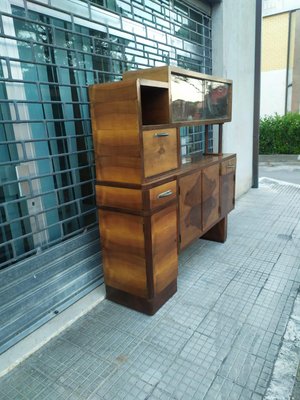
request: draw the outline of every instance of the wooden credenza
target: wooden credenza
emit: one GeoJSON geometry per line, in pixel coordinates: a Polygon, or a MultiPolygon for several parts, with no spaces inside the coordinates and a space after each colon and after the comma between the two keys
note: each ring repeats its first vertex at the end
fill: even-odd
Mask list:
{"type": "Polygon", "coordinates": [[[218,124],[221,140],[222,124],[231,119],[231,82],[171,67],[162,67],[148,70],[134,71],[127,74],[122,81],[90,86],[90,99],[96,167],[96,197],[99,210],[99,222],[104,261],[104,270],[107,298],[145,313],[154,314],[177,290],[178,252],[200,237],[222,242],[226,241],[227,227],[227,215],[234,205],[236,157],[232,154],[199,154],[192,157],[189,163],[183,164],[181,159],[179,127],[183,125],[218,124]],[[193,88],[199,81],[202,86],[196,90],[204,97],[198,101],[174,99],[172,81],[184,77],[191,78],[193,88]],[[218,86],[226,89],[226,103],[206,98],[218,86]],[[207,81],[216,85],[206,92],[207,81]]]}

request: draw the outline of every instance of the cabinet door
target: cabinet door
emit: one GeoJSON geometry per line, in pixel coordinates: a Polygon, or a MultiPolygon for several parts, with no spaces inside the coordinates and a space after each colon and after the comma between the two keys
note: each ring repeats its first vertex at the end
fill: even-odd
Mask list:
{"type": "Polygon", "coordinates": [[[144,169],[144,174],[145,178],[147,178],[174,169],[178,167],[178,158],[177,135],[175,128],[168,128],[170,129],[144,131],[143,134],[144,169]]]}
{"type": "Polygon", "coordinates": [[[209,167],[203,169],[202,174],[202,208],[203,228],[204,232],[206,230],[216,222],[220,216],[219,199],[219,164],[216,164],[209,167]]]}
{"type": "Polygon", "coordinates": [[[151,233],[152,251],[153,273],[154,295],[157,295],[177,279],[178,269],[178,251],[177,239],[178,235],[177,228],[177,204],[173,204],[156,213],[151,218],[151,233]]]}
{"type": "Polygon", "coordinates": [[[105,283],[109,286],[123,291],[127,293],[145,298],[147,298],[148,294],[145,253],[144,224],[144,217],[118,212],[99,210],[100,231],[101,241],[103,250],[105,283]]]}
{"type": "Polygon", "coordinates": [[[225,216],[234,208],[235,200],[235,177],[236,159],[235,158],[222,162],[221,167],[221,180],[220,184],[221,198],[221,216],[225,216]]]}
{"type": "Polygon", "coordinates": [[[181,248],[185,247],[196,238],[201,236],[202,232],[202,207],[201,184],[201,171],[182,177],[179,181],[180,193],[180,226],[181,248]]]}

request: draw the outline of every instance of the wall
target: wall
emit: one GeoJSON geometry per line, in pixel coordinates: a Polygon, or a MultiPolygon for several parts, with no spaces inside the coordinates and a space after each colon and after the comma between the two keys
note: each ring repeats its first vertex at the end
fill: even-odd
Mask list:
{"type": "Polygon", "coordinates": [[[294,13],[292,19],[295,23],[294,28],[294,35],[291,39],[291,47],[293,50],[293,56],[290,60],[290,78],[292,85],[291,111],[300,113],[300,9],[294,13]]]}
{"type": "Polygon", "coordinates": [[[263,17],[270,15],[281,13],[291,10],[299,8],[299,0],[264,0],[263,4],[263,8],[262,13],[263,11],[263,17]]]}
{"type": "Polygon", "coordinates": [[[286,83],[288,47],[289,15],[285,13],[264,18],[262,24],[262,43],[261,86],[261,116],[277,113],[283,115],[285,112],[286,83]]]}
{"type": "Polygon", "coordinates": [[[249,189],[252,185],[253,112],[254,94],[254,72],[255,50],[255,1],[227,0],[213,7],[212,20],[213,74],[225,77],[233,80],[233,97],[232,122],[224,125],[223,148],[223,152],[237,153],[237,159],[236,196],[239,197],[249,189]]]}
{"type": "Polygon", "coordinates": [[[286,69],[283,70],[262,72],[261,75],[261,102],[260,113],[261,117],[268,115],[272,115],[276,113],[281,115],[285,115],[285,107],[286,85],[286,69]]]}

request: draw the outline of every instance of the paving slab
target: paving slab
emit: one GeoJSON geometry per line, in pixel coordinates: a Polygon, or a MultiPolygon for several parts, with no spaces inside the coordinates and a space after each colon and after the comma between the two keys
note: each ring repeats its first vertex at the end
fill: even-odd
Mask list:
{"type": "MultiPolygon", "coordinates": [[[[260,183],[260,189],[252,189],[237,201],[235,210],[229,215],[228,238],[224,244],[198,240],[180,255],[179,266],[178,291],[154,316],[150,317],[105,300],[98,305],[63,332],[6,375],[0,379],[0,400],[40,399],[139,400],[260,400],[267,395],[269,399],[288,399],[292,393],[292,386],[279,392],[276,388],[279,379],[276,366],[286,340],[291,341],[288,326],[298,318],[295,311],[300,282],[300,186],[281,183],[264,177],[260,183]],[[271,393],[285,393],[285,397],[277,397],[271,393]]],[[[296,357],[290,367],[289,383],[294,381],[297,371],[296,357]]],[[[298,346],[294,339],[293,346],[295,356],[298,346]]]]}

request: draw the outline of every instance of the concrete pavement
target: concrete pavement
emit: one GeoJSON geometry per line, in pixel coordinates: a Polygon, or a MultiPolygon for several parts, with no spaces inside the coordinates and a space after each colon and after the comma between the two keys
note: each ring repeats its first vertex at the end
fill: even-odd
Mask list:
{"type": "Polygon", "coordinates": [[[150,400],[259,400],[267,396],[271,399],[288,399],[291,394],[298,364],[297,356],[289,360],[289,378],[284,377],[285,388],[279,390],[276,380],[282,383],[276,374],[276,361],[287,339],[291,341],[294,349],[299,349],[299,336],[286,338],[288,324],[295,318],[299,318],[295,304],[298,295],[300,280],[300,189],[297,185],[282,184],[265,178],[261,180],[260,188],[251,190],[237,201],[236,208],[229,216],[228,240],[223,244],[199,240],[181,254],[177,293],[154,317],[148,317],[105,300],[0,380],[0,400],[31,399],[150,400]],[[273,397],[283,392],[286,397],[273,397]]]}

